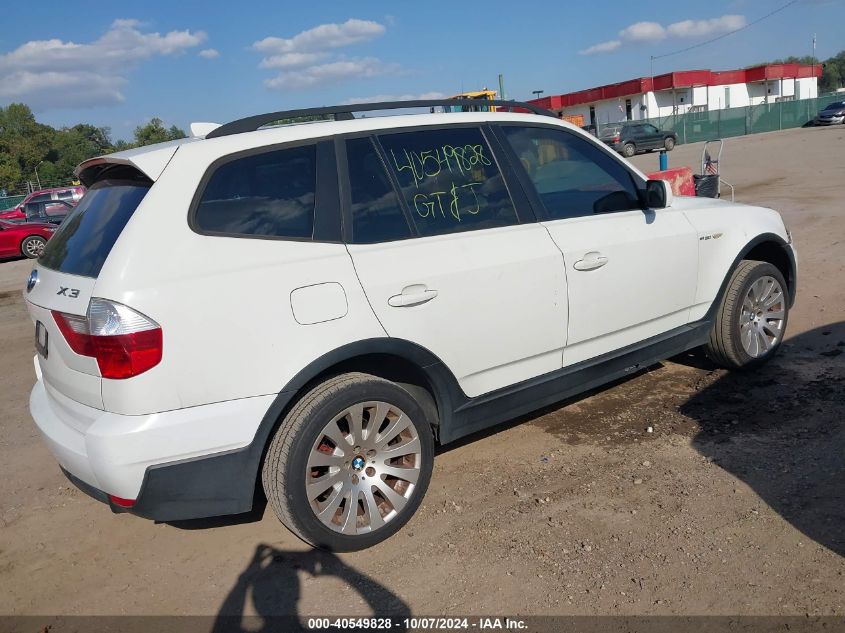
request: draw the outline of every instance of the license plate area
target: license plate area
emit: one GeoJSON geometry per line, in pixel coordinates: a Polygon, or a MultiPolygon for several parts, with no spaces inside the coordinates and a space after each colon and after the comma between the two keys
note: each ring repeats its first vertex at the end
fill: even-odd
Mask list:
{"type": "Polygon", "coordinates": [[[47,329],[41,321],[36,321],[35,330],[35,346],[38,353],[46,359],[48,356],[48,333],[47,329]]]}

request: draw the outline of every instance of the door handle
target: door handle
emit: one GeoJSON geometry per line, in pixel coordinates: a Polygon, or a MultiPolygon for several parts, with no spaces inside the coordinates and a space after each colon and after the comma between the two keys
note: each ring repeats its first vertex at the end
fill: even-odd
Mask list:
{"type": "Polygon", "coordinates": [[[401,294],[391,296],[388,300],[388,304],[393,307],[409,307],[419,305],[427,302],[435,298],[438,294],[437,290],[429,289],[423,284],[416,284],[404,287],[401,294]]]}
{"type": "Polygon", "coordinates": [[[608,263],[609,259],[598,252],[593,251],[585,254],[582,259],[577,261],[573,264],[573,268],[579,271],[588,271],[597,269],[608,263]]]}

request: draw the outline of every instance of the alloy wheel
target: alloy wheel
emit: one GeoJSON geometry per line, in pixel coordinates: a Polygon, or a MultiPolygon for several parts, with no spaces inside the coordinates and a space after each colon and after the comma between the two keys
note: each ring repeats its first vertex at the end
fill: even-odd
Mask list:
{"type": "Polygon", "coordinates": [[[26,253],[29,257],[35,258],[40,257],[44,250],[46,243],[42,240],[36,239],[32,239],[27,242],[24,246],[26,253]]]}
{"type": "Polygon", "coordinates": [[[785,294],[779,282],[773,276],[763,276],[758,279],[750,286],[743,300],[740,316],[740,339],[744,350],[750,357],[757,358],[764,355],[782,340],[786,311],[785,294]]]}
{"type": "Polygon", "coordinates": [[[414,493],[420,473],[422,459],[420,439],[413,421],[398,407],[382,401],[353,404],[325,425],[313,445],[308,458],[305,482],[307,499],[315,515],[325,526],[337,532],[352,535],[368,533],[379,529],[399,515],[414,493]]]}

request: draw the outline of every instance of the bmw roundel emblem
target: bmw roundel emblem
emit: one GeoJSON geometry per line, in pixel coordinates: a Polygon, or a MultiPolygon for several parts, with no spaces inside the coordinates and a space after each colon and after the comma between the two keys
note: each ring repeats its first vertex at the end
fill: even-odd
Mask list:
{"type": "Polygon", "coordinates": [[[32,270],[27,282],[26,287],[27,293],[31,292],[38,282],[38,274],[37,270],[32,270]]]}

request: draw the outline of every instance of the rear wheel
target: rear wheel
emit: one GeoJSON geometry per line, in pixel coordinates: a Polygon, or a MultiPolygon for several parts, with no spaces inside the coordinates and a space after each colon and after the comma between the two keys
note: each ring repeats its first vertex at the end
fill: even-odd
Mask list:
{"type": "Polygon", "coordinates": [[[675,140],[671,137],[669,137],[665,139],[664,143],[664,147],[666,151],[672,151],[674,148],[676,143],[675,140]]]}
{"type": "Polygon", "coordinates": [[[632,143],[627,143],[623,146],[623,150],[622,152],[624,156],[629,158],[634,156],[636,152],[636,146],[632,143]]]}
{"type": "Polygon", "coordinates": [[[21,246],[21,252],[25,257],[33,259],[39,257],[43,252],[46,245],[46,240],[39,236],[29,236],[22,241],[21,246]]]}
{"type": "Polygon", "coordinates": [[[263,486],[270,505],[283,524],[309,544],[334,551],[352,551],[370,547],[397,532],[413,515],[423,498],[431,476],[434,448],[432,431],[420,406],[406,390],[392,382],[363,373],[348,373],[333,378],[310,390],[286,415],[271,441],[262,471],[263,486]]]}
{"type": "Polygon", "coordinates": [[[711,332],[710,340],[706,347],[708,355],[718,364],[734,369],[754,367],[766,362],[776,353],[783,340],[787,323],[789,299],[787,285],[780,271],[774,266],[766,262],[743,260],[733,273],[717,313],[711,332]]]}

